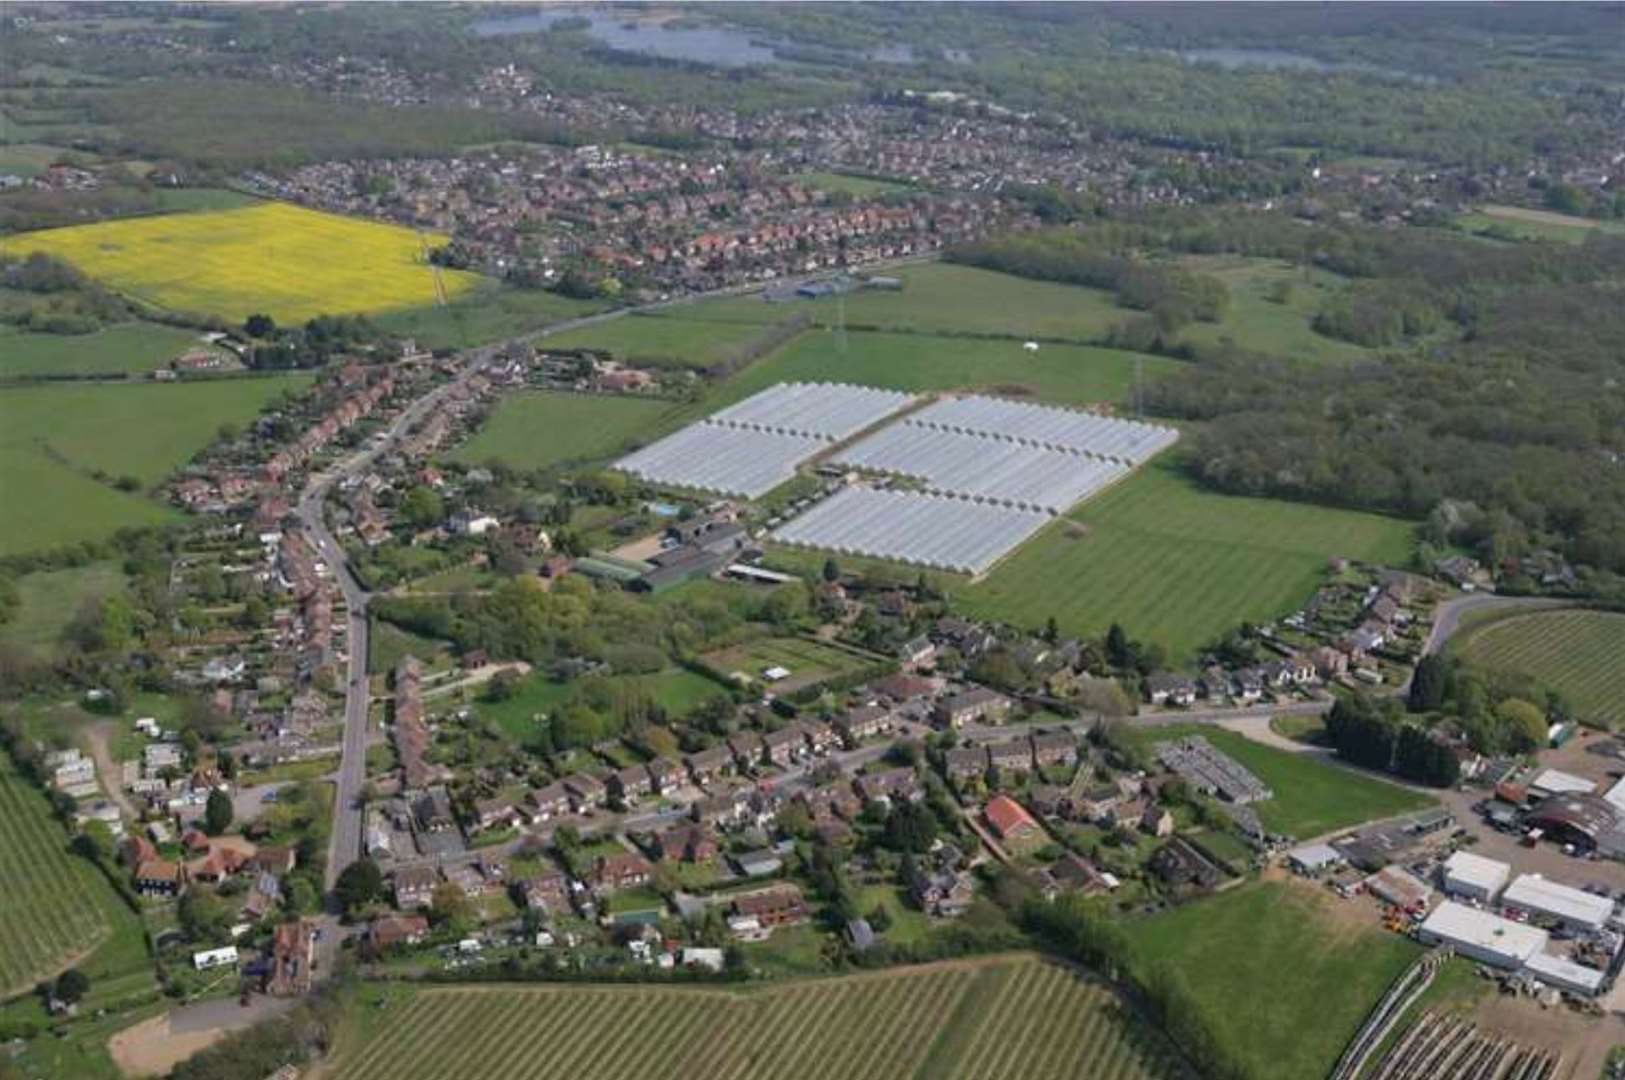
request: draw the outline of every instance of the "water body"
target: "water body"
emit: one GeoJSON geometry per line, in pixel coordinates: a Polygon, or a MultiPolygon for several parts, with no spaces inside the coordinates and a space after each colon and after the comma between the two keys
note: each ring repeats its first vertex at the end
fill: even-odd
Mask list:
{"type": "Polygon", "coordinates": [[[1191,63],[1212,63],[1231,70],[1252,67],[1328,73],[1333,72],[1365,73],[1421,81],[1433,81],[1427,76],[1356,62],[1328,62],[1309,55],[1282,50],[1226,47],[1181,50],[1177,55],[1191,63]]]}
{"type": "MultiPolygon", "coordinates": [[[[556,9],[520,15],[494,17],[471,24],[473,34],[484,37],[544,32],[565,19],[586,20],[585,34],[614,50],[673,60],[699,63],[721,67],[741,67],[793,59],[811,62],[832,62],[855,55],[822,47],[811,48],[722,25],[676,26],[658,22],[630,20],[608,12],[577,9],[556,9]]],[[[866,59],[891,64],[914,64],[920,59],[907,43],[879,46],[862,54],[866,59]]],[[[958,50],[948,50],[956,62],[968,62],[969,56],[958,50]]]]}

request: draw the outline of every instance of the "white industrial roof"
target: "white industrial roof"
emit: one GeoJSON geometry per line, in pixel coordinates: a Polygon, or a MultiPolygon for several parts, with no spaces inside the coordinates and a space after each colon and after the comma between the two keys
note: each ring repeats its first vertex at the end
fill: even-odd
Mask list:
{"type": "Polygon", "coordinates": [[[1533,954],[1524,964],[1524,970],[1530,976],[1563,988],[1577,990],[1592,995],[1599,989],[1604,977],[1604,972],[1581,965],[1565,958],[1541,951],[1533,954]]]}
{"type": "Polygon", "coordinates": [[[1444,901],[1422,923],[1422,930],[1444,940],[1497,954],[1520,964],[1525,962],[1534,954],[1543,950],[1550,937],[1544,930],[1516,922],[1452,901],[1444,901]]]}
{"type": "Polygon", "coordinates": [[[1625,778],[1617,782],[1604,793],[1603,798],[1619,812],[1625,815],[1625,778]]]}
{"type": "Polygon", "coordinates": [[[1502,903],[1526,910],[1551,915],[1579,924],[1600,928],[1612,913],[1614,905],[1610,898],[1599,896],[1532,874],[1523,874],[1513,882],[1502,896],[1502,903]]]}
{"type": "Polygon", "coordinates": [[[1447,880],[1486,890],[1492,894],[1504,885],[1511,873],[1511,867],[1507,864],[1465,851],[1457,851],[1448,858],[1444,865],[1447,880]]]}
{"type": "Polygon", "coordinates": [[[1343,862],[1343,856],[1338,850],[1328,844],[1320,843],[1300,846],[1287,852],[1287,857],[1293,862],[1310,869],[1317,869],[1343,862]]]}
{"type": "Polygon", "coordinates": [[[1545,769],[1529,784],[1532,788],[1555,794],[1588,794],[1593,792],[1596,786],[1594,782],[1588,779],[1554,769],[1545,769]]]}

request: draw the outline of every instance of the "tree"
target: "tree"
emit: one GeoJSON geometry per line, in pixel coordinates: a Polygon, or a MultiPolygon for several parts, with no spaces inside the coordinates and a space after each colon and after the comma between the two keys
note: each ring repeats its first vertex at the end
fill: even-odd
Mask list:
{"type": "Polygon", "coordinates": [[[923,854],[928,851],[936,838],[938,825],[935,814],[922,803],[916,803],[903,800],[893,807],[885,821],[884,842],[887,847],[901,853],[923,854]]]}
{"type": "Polygon", "coordinates": [[[1113,622],[1109,627],[1106,638],[1106,659],[1113,668],[1126,668],[1132,666],[1134,659],[1132,644],[1120,624],[1113,622]]]}
{"type": "Polygon", "coordinates": [[[274,320],[269,314],[258,313],[249,315],[244,324],[244,332],[249,336],[255,338],[268,338],[275,335],[277,328],[274,320]]]}
{"type": "Polygon", "coordinates": [[[431,488],[425,485],[416,485],[402,497],[399,508],[402,518],[415,528],[427,528],[441,521],[444,516],[444,505],[441,496],[431,488]]]}
{"type": "Polygon", "coordinates": [[[196,943],[206,943],[224,940],[228,934],[233,916],[230,907],[219,897],[203,889],[191,888],[183,895],[178,905],[177,914],[180,926],[189,941],[196,943]]]}
{"type": "Polygon", "coordinates": [[[379,898],[383,893],[383,875],[377,863],[370,858],[364,857],[347,866],[339,875],[334,886],[334,894],[348,914],[352,914],[379,898]]]}
{"type": "Polygon", "coordinates": [[[1442,656],[1436,653],[1423,656],[1417,665],[1411,683],[1408,700],[1408,708],[1413,712],[1427,712],[1437,710],[1443,704],[1448,684],[1448,664],[1442,656]]]}
{"type": "Polygon", "coordinates": [[[53,992],[55,997],[68,1004],[76,1003],[84,997],[91,985],[90,978],[76,968],[70,968],[58,975],[53,992]]]}
{"type": "Polygon", "coordinates": [[[1044,639],[1051,644],[1058,642],[1060,635],[1057,621],[1054,615],[1050,615],[1046,621],[1044,632],[1044,639]]]}
{"type": "Polygon", "coordinates": [[[210,792],[206,802],[204,819],[206,832],[212,836],[221,836],[232,823],[234,812],[231,797],[224,791],[217,789],[210,792]]]}
{"type": "Polygon", "coordinates": [[[444,882],[434,888],[431,897],[431,916],[435,922],[454,934],[464,934],[476,924],[477,914],[471,901],[461,887],[449,882],[444,882]]]}
{"type": "Polygon", "coordinates": [[[1545,746],[1548,738],[1548,726],[1544,712],[1535,704],[1519,698],[1508,698],[1495,706],[1495,714],[1507,730],[1508,738],[1514,748],[1520,751],[1534,750],[1545,746]]]}
{"type": "Polygon", "coordinates": [[[822,578],[825,583],[832,583],[838,581],[840,574],[840,570],[836,560],[832,558],[827,558],[823,565],[822,572],[822,578]]]}

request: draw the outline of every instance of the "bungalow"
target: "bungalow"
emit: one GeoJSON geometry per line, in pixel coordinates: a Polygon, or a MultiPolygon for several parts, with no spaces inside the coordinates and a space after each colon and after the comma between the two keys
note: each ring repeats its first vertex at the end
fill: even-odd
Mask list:
{"type": "Polygon", "coordinates": [[[1196,701],[1196,688],[1194,682],[1185,676],[1171,673],[1158,673],[1147,677],[1145,684],[1145,689],[1148,700],[1154,705],[1165,705],[1188,706],[1196,701]]]}
{"type": "Polygon", "coordinates": [[[592,879],[595,886],[602,891],[615,891],[643,886],[651,880],[654,868],[645,858],[633,852],[623,851],[599,858],[594,865],[592,879]]]}
{"type": "Polygon", "coordinates": [[[1033,759],[1037,766],[1073,763],[1077,757],[1078,746],[1076,738],[1068,732],[1034,734],[1032,738],[1033,759]]]}
{"type": "Polygon", "coordinates": [[[1003,770],[1024,770],[1030,768],[1032,763],[1031,744],[1025,738],[990,745],[988,749],[989,760],[993,767],[1003,770]]]}
{"type": "Polygon", "coordinates": [[[734,918],[743,921],[753,920],[756,926],[768,930],[778,926],[796,923],[806,919],[808,911],[800,888],[792,884],[786,884],[736,897],[733,903],[734,918]]]}
{"type": "Polygon", "coordinates": [[[983,809],[983,818],[1001,840],[1013,844],[1025,843],[1042,838],[1043,834],[1041,827],[1022,806],[1009,797],[1001,794],[989,801],[983,809]]]}
{"type": "Polygon", "coordinates": [[[571,806],[570,795],[562,783],[555,782],[543,788],[531,790],[525,798],[526,814],[533,822],[544,822],[569,813],[571,806]]]}
{"type": "Polygon", "coordinates": [[[562,786],[569,797],[572,808],[578,813],[588,812],[605,804],[607,789],[603,782],[590,775],[578,772],[566,777],[562,780],[562,786]]]}
{"type": "Polygon", "coordinates": [[[856,779],[855,788],[865,801],[872,802],[883,800],[890,802],[900,799],[911,802],[916,801],[924,795],[919,779],[912,768],[900,767],[860,776],[856,779]]]}
{"type": "Polygon", "coordinates": [[[654,782],[649,770],[641,764],[620,769],[609,777],[609,788],[621,805],[632,805],[641,797],[651,792],[654,782]]]}
{"type": "Polygon", "coordinates": [[[892,716],[890,709],[875,705],[850,709],[835,720],[835,727],[848,747],[855,748],[866,739],[877,736],[890,728],[892,716]]]}
{"type": "Polygon", "coordinates": [[[658,757],[646,763],[645,768],[649,777],[651,790],[657,794],[667,794],[683,785],[685,777],[684,768],[676,762],[666,757],[658,757]]]}
{"type": "Polygon", "coordinates": [[[705,785],[712,782],[719,777],[731,774],[734,769],[734,760],[731,751],[725,746],[719,746],[689,754],[683,759],[690,775],[696,784],[705,785]]]}
{"type": "Polygon", "coordinates": [[[434,888],[438,883],[438,873],[431,867],[403,867],[394,874],[394,892],[396,907],[407,910],[428,906],[431,901],[434,888]]]}
{"type": "Polygon", "coordinates": [[[138,893],[147,896],[174,897],[185,883],[185,868],[179,864],[163,859],[151,859],[138,864],[134,876],[134,885],[138,893]]]}
{"type": "Polygon", "coordinates": [[[940,725],[957,730],[971,723],[987,723],[996,724],[1002,721],[1010,707],[1010,700],[986,687],[974,687],[966,691],[949,696],[937,704],[935,716],[940,725]]]}
{"type": "Polygon", "coordinates": [[[952,779],[966,779],[982,775],[988,767],[989,761],[986,749],[981,747],[949,750],[943,754],[944,770],[947,776],[952,779]]]}
{"type": "Polygon", "coordinates": [[[425,916],[412,914],[388,914],[375,917],[369,925],[368,936],[373,946],[380,950],[421,943],[426,938],[429,928],[428,920],[425,916]]]}

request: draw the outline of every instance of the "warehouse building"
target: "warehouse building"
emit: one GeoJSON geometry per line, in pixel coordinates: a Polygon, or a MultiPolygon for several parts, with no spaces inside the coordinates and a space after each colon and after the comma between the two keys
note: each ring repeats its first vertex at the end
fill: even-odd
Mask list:
{"type": "Polygon", "coordinates": [[[1600,992],[1605,976],[1603,972],[1546,952],[1536,952],[1526,963],[1523,970],[1524,974],[1551,987],[1590,997],[1600,992]]]}
{"type": "Polygon", "coordinates": [[[1442,884],[1445,893],[1489,905],[1506,885],[1512,870],[1507,864],[1463,851],[1457,851],[1444,862],[1442,884]]]}
{"type": "Polygon", "coordinates": [[[1523,874],[1508,886],[1502,898],[1502,907],[1554,919],[1566,928],[1594,932],[1601,929],[1613,914],[1614,904],[1610,898],[1596,895],[1547,879],[1537,874],[1523,874]]]}
{"type": "Polygon", "coordinates": [[[1422,943],[1451,945],[1462,955],[1490,965],[1510,970],[1520,970],[1535,954],[1543,952],[1549,938],[1546,931],[1510,920],[1449,900],[1439,905],[1420,926],[1418,933],[1422,943]]]}

